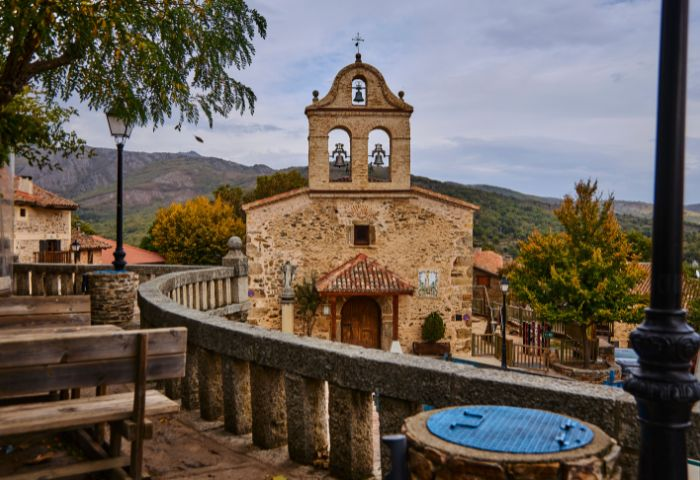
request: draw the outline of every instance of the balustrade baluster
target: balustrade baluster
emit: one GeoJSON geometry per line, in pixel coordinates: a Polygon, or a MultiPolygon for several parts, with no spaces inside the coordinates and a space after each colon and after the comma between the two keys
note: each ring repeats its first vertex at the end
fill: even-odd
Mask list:
{"type": "Polygon", "coordinates": [[[181,388],[182,402],[182,408],[189,410],[193,410],[199,408],[199,385],[198,362],[199,356],[197,352],[199,348],[192,344],[188,343],[187,350],[186,366],[185,376],[182,380],[181,388]]]}
{"type": "MultiPolygon", "coordinates": [[[[384,435],[401,433],[402,426],[405,419],[420,412],[420,405],[414,402],[388,397],[380,396],[378,402],[379,425],[380,429],[380,437],[384,435]]],[[[381,441],[381,465],[382,477],[386,476],[391,470],[390,449],[381,441]]]]}
{"type": "Polygon", "coordinates": [[[252,426],[251,397],[250,366],[248,362],[238,360],[234,358],[223,356],[222,361],[223,392],[224,402],[224,428],[228,431],[236,435],[243,435],[251,432],[252,426]]]}
{"type": "Polygon", "coordinates": [[[287,415],[287,440],[289,457],[296,462],[304,464],[312,464],[318,457],[324,457],[328,450],[327,396],[325,382],[318,380],[287,373],[285,377],[285,388],[287,415]]]}
{"type": "Polygon", "coordinates": [[[201,348],[198,351],[199,396],[200,417],[205,420],[210,421],[218,419],[223,413],[223,401],[221,359],[220,355],[205,349],[201,348]]]}
{"type": "Polygon", "coordinates": [[[330,468],[331,474],[342,479],[353,479],[366,478],[372,476],[373,470],[372,400],[371,393],[348,389],[329,383],[329,422],[330,444],[330,468]]]}
{"type": "Polygon", "coordinates": [[[253,364],[250,366],[251,374],[252,436],[255,446],[265,449],[276,448],[285,444],[287,440],[287,425],[284,383],[284,371],[253,364]]]}

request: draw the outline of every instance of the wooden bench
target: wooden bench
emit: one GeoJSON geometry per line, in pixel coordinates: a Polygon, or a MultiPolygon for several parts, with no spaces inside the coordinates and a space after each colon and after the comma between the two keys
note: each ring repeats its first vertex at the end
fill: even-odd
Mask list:
{"type": "Polygon", "coordinates": [[[74,296],[15,296],[0,298],[0,329],[13,328],[56,327],[65,326],[85,326],[90,325],[90,297],[86,295],[76,295],[74,296]]]}
{"type": "Polygon", "coordinates": [[[4,443],[29,436],[57,432],[71,432],[92,459],[83,463],[6,477],[13,480],[58,478],[98,471],[110,470],[118,478],[140,479],[142,475],[143,440],[152,436],[152,425],[145,419],[145,415],[157,415],[178,412],[179,405],[155,390],[146,391],[146,382],[184,377],[186,350],[186,328],[171,328],[125,331],[107,327],[88,328],[80,327],[57,333],[55,329],[28,330],[25,334],[18,330],[9,335],[0,335],[0,398],[33,395],[54,391],[98,386],[100,391],[106,391],[106,385],[134,384],[134,392],[104,395],[48,402],[44,401],[23,403],[0,407],[0,440],[4,443]],[[122,437],[132,442],[130,456],[120,454],[122,437]],[[104,444],[99,431],[104,423],[110,424],[109,442],[104,444]],[[128,474],[122,469],[129,465],[128,474]]]}

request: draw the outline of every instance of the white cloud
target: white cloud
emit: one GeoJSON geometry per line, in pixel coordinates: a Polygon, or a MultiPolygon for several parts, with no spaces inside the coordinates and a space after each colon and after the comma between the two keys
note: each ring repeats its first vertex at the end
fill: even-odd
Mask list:
{"type": "MultiPolygon", "coordinates": [[[[291,3],[274,0],[250,1],[268,20],[268,39],[256,42],[257,53],[251,67],[234,75],[255,89],[258,99],[255,114],[216,119],[212,131],[206,125],[186,126],[178,133],[168,125],[155,131],[139,129],[126,148],[147,151],[189,151],[230,159],[244,164],[265,163],[276,168],[307,163],[307,122],[303,112],[315,88],[324,96],[338,70],[354,60],[353,35],[359,30],[366,40],[362,46],[363,60],[380,68],[393,91],[404,90],[415,111],[412,119],[413,173],[469,183],[485,183],[548,196],[567,194],[577,178],[598,177],[603,188],[626,200],[652,200],[659,21],[659,2],[652,0],[618,1],[584,0],[498,0],[481,0],[417,2],[357,0],[353,2],[302,0],[291,3]],[[194,140],[194,134],[205,139],[203,145],[194,140]]],[[[700,203],[700,50],[700,12],[691,9],[688,80],[688,157],[686,201],[700,203]]],[[[92,145],[111,146],[103,116],[84,111],[74,126],[92,145]]]]}

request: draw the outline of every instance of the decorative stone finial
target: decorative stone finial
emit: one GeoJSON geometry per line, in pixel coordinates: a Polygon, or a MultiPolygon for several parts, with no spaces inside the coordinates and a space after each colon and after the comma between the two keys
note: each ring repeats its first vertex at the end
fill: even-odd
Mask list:
{"type": "Polygon", "coordinates": [[[313,90],[312,94],[313,98],[313,102],[317,102],[318,101],[319,91],[317,90],[313,90]]]}
{"type": "Polygon", "coordinates": [[[361,54],[360,53],[356,53],[356,62],[360,63],[362,62],[361,58],[361,54]]]}
{"type": "Polygon", "coordinates": [[[231,236],[228,241],[227,244],[229,251],[222,259],[222,266],[229,267],[234,267],[238,269],[238,273],[241,275],[247,274],[247,259],[242,250],[243,244],[241,239],[236,236],[231,236]]]}
{"type": "Polygon", "coordinates": [[[241,250],[242,248],[242,240],[237,236],[234,236],[230,237],[227,243],[229,250],[241,250]]]}
{"type": "Polygon", "coordinates": [[[403,90],[399,91],[398,94],[399,98],[403,100],[405,93],[403,90]]]}

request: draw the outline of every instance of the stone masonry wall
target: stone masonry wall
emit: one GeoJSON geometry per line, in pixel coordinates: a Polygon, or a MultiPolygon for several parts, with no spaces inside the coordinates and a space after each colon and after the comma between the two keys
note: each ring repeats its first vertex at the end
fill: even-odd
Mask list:
{"type": "Polygon", "coordinates": [[[34,252],[39,252],[39,240],[61,240],[61,250],[70,250],[71,234],[70,228],[71,218],[71,210],[46,209],[27,206],[16,206],[14,213],[14,252],[19,258],[19,263],[30,263],[34,261],[34,252]],[[20,209],[26,209],[26,217],[20,217],[20,209]]]}
{"type": "MultiPolygon", "coordinates": [[[[295,284],[315,273],[319,277],[361,253],[365,253],[417,287],[419,271],[434,271],[438,273],[438,293],[436,297],[406,296],[399,296],[399,326],[400,342],[405,352],[411,352],[412,341],[420,341],[423,319],[432,311],[439,310],[446,322],[446,339],[450,341],[454,351],[469,350],[471,326],[455,319],[455,314],[471,314],[472,278],[472,239],[473,211],[415,193],[354,194],[345,193],[324,194],[305,193],[247,211],[247,240],[246,253],[249,259],[249,285],[253,292],[249,322],[273,329],[281,329],[281,307],[279,298],[282,286],[281,268],[286,260],[297,266],[295,284]],[[352,224],[368,224],[374,227],[374,245],[362,247],[352,245],[352,224]]],[[[382,311],[381,348],[388,349],[391,342],[391,326],[392,314],[391,297],[377,299],[382,311]]],[[[322,316],[320,307],[313,334],[326,339],[330,337],[330,316],[322,316]]],[[[337,333],[340,337],[340,315],[344,299],[339,299],[337,307],[337,333]]],[[[295,329],[299,334],[304,330],[298,313],[295,318],[295,329]]]]}

